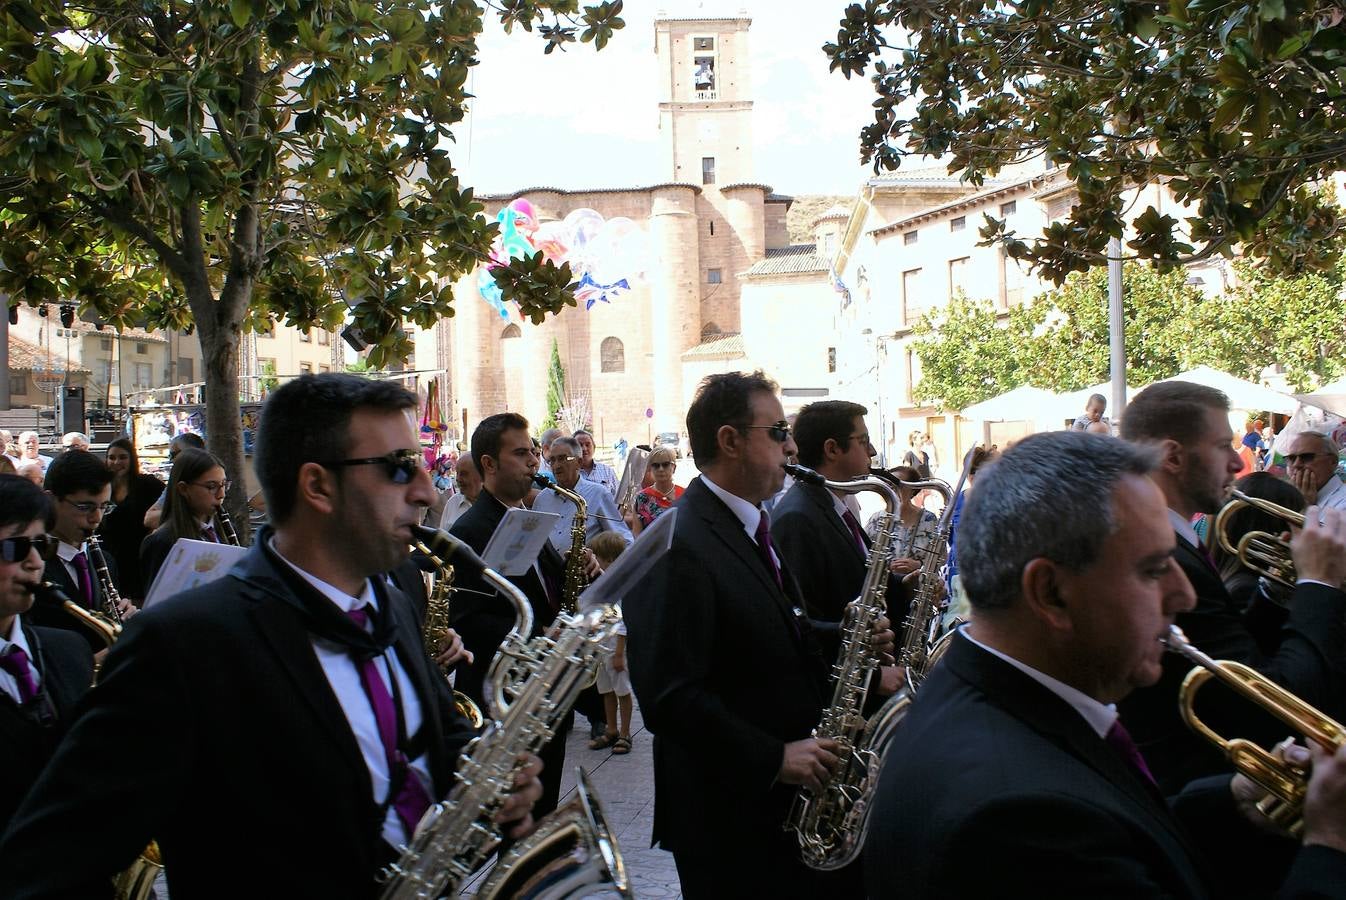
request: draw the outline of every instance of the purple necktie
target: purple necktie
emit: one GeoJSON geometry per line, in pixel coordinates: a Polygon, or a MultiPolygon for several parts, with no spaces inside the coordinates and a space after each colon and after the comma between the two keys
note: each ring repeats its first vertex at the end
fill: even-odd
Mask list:
{"type": "MultiPolygon", "coordinates": [[[[405,828],[407,835],[411,836],[431,801],[415,772],[410,769],[405,755],[397,745],[397,714],[393,701],[373,659],[356,659],[356,663],[364,690],[374,713],[387,760],[390,789],[395,786],[401,773],[401,786],[392,804],[405,828]]],[[[366,629],[368,618],[366,608],[348,611],[347,615],[362,630],[366,629]]]]}
{"type": "Polygon", "coordinates": [[[19,698],[21,704],[27,703],[37,695],[37,686],[30,667],[28,655],[19,646],[13,646],[8,653],[0,656],[0,669],[8,673],[15,678],[18,684],[19,698]]]}
{"type": "Polygon", "coordinates": [[[88,560],[86,554],[82,551],[78,551],[71,560],[77,570],[78,586],[84,607],[91,609],[94,604],[93,583],[88,560]]]}
{"type": "Polygon", "coordinates": [[[207,540],[211,542],[220,542],[213,525],[207,524],[204,528],[202,532],[207,540]]]}
{"type": "Polygon", "coordinates": [[[862,531],[856,518],[848,507],[844,512],[842,517],[849,529],[858,547],[862,554],[867,552],[862,531]]]}
{"type": "Polygon", "coordinates": [[[783,589],[783,583],[779,567],[775,559],[770,535],[768,514],[763,509],[760,515],[759,524],[755,534],[755,538],[759,552],[770,571],[777,585],[783,589]]]}
{"type": "Polygon", "coordinates": [[[1198,549],[1201,555],[1211,570],[1218,575],[1219,571],[1214,559],[1204,541],[1199,541],[1198,545],[1198,549]]]}
{"type": "Polygon", "coordinates": [[[1124,726],[1117,719],[1105,737],[1105,742],[1151,785],[1157,786],[1155,780],[1138,748],[1124,726]]]}

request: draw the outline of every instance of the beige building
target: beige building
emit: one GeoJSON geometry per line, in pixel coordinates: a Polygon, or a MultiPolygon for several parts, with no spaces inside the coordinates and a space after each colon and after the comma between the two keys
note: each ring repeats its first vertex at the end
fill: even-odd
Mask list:
{"type": "Polygon", "coordinates": [[[337,332],[320,329],[299,329],[281,323],[273,325],[270,331],[263,333],[246,333],[241,336],[239,356],[240,390],[244,401],[262,400],[269,390],[286,380],[301,375],[345,370],[344,346],[337,332]]]}

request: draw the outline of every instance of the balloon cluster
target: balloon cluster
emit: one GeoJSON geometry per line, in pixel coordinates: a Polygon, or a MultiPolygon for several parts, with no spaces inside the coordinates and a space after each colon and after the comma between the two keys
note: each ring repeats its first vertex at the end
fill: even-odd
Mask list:
{"type": "Polygon", "coordinates": [[[649,264],[650,246],[646,234],[628,217],[606,219],[592,208],[575,209],[563,219],[539,225],[535,209],[528,200],[519,197],[497,214],[500,233],[492,247],[491,262],[478,275],[477,284],[480,295],[504,318],[510,317],[501,292],[491,273],[493,269],[508,264],[509,259],[530,256],[540,251],[557,266],[568,262],[576,278],[575,297],[589,309],[597,302],[609,302],[644,281],[649,264]]]}

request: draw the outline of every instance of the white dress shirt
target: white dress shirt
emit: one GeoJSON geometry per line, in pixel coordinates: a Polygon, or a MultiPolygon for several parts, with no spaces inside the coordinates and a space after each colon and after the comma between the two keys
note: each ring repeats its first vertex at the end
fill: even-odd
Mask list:
{"type": "Polygon", "coordinates": [[[438,526],[440,530],[448,531],[452,526],[472,505],[463,493],[459,492],[450,496],[445,502],[438,526]]]}
{"type": "MultiPolygon", "coordinates": [[[[310,643],[353,732],[371,778],[373,799],[380,804],[386,801],[389,788],[389,774],[386,754],[374,712],[361,680],[359,669],[345,648],[313,637],[310,643]]],[[[415,686],[397,659],[396,651],[391,647],[377,660],[380,673],[391,697],[401,700],[403,722],[407,736],[415,735],[422,725],[422,713],[415,686]],[[398,691],[392,691],[390,673],[397,677],[398,691]]],[[[366,578],[360,598],[353,597],[296,566],[277,551],[277,556],[310,585],[327,598],[344,614],[368,606],[379,606],[371,582],[366,578]]],[[[389,845],[395,847],[406,843],[411,837],[404,828],[395,808],[390,803],[383,823],[382,836],[389,845]]],[[[418,778],[429,796],[434,799],[434,790],[426,753],[409,761],[409,774],[418,778]]]]}
{"type": "Polygon", "coordinates": [[[1103,704],[1080,691],[1001,652],[978,641],[969,634],[965,624],[959,628],[962,636],[978,647],[1008,663],[1042,685],[1077,711],[1100,738],[1105,738],[1118,718],[1116,707],[1112,704],[1103,704]]]}
{"type": "MultiPolygon", "coordinates": [[[[727,491],[717,485],[703,473],[698,476],[708,489],[727,505],[735,517],[739,519],[751,541],[756,544],[756,535],[763,509],[742,498],[727,491]]],[[[780,557],[772,545],[772,555],[778,568],[781,564],[780,557]]]]}
{"type": "MultiPolygon", "coordinates": [[[[602,484],[580,478],[572,490],[580,495],[586,504],[585,537],[586,543],[603,531],[616,531],[628,545],[634,540],[630,530],[622,520],[613,497],[602,484]]],[[[549,489],[542,491],[535,497],[532,510],[560,515],[549,537],[553,545],[562,552],[570,550],[571,540],[570,534],[575,514],[575,505],[554,491],[549,489]]]]}
{"type": "Polygon", "coordinates": [[[1316,503],[1320,508],[1330,508],[1342,510],[1346,510],[1346,487],[1338,476],[1334,473],[1323,487],[1319,489],[1317,496],[1316,503]]]}
{"type": "MultiPolygon", "coordinates": [[[[37,667],[35,656],[27,642],[20,623],[20,616],[15,614],[9,636],[0,636],[0,657],[8,654],[13,646],[22,650],[28,658],[34,686],[40,688],[43,676],[37,667]]],[[[0,689],[17,703],[21,702],[18,680],[8,672],[0,670],[0,689]]]]}

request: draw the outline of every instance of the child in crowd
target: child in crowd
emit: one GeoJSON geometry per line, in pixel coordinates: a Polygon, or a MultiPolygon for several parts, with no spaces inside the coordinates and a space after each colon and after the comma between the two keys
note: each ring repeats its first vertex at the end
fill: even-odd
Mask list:
{"type": "MultiPolygon", "coordinates": [[[[604,735],[591,741],[589,745],[591,749],[613,748],[611,753],[621,755],[631,751],[631,723],[633,711],[633,699],[625,652],[627,639],[625,625],[621,624],[613,639],[615,643],[614,651],[604,661],[597,678],[597,688],[604,701],[606,728],[604,735]]],[[[622,536],[612,531],[605,531],[594,537],[587,545],[606,570],[627,546],[622,536]]]]}

